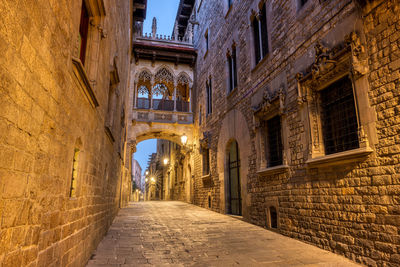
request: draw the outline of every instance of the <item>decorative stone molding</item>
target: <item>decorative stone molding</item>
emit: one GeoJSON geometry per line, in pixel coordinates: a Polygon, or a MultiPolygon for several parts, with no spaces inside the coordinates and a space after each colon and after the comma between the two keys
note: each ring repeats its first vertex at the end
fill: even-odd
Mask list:
{"type": "Polygon", "coordinates": [[[104,0],[85,0],[86,5],[88,9],[89,15],[95,17],[97,16],[102,17],[106,16],[106,11],[105,9],[104,0]]]}
{"type": "Polygon", "coordinates": [[[364,46],[361,42],[361,40],[358,34],[354,32],[352,32],[347,36],[345,38],[346,42],[351,46],[352,62],[352,68],[353,73],[356,77],[364,75],[368,73],[369,71],[368,59],[364,46]]]}
{"type": "Polygon", "coordinates": [[[117,56],[116,58],[115,56],[113,65],[110,71],[110,83],[112,86],[117,85],[120,81],[119,74],[117,66],[117,56]]]}
{"type": "Polygon", "coordinates": [[[87,75],[82,63],[80,59],[74,58],[72,58],[73,68],[73,72],[79,84],[79,88],[81,88],[83,92],[92,106],[94,107],[98,107],[100,105],[99,104],[96,97],[94,92],[87,75]]]}
{"type": "Polygon", "coordinates": [[[285,114],[285,108],[286,92],[283,85],[278,89],[272,93],[271,93],[267,86],[266,89],[265,87],[263,94],[263,99],[261,103],[254,107],[252,107],[254,112],[255,116],[260,117],[273,113],[281,115],[285,114]]]}
{"type": "MultiPolygon", "coordinates": [[[[335,156],[331,155],[325,156],[324,142],[322,134],[322,126],[320,106],[319,92],[334,82],[346,76],[348,76],[352,83],[354,96],[356,99],[355,103],[357,112],[357,119],[359,123],[359,127],[358,132],[360,149],[365,149],[364,153],[357,153],[355,154],[364,156],[372,151],[369,146],[368,135],[365,130],[366,120],[360,119],[361,115],[364,111],[360,109],[359,102],[357,98],[357,92],[363,90],[368,90],[365,88],[359,88],[357,81],[368,73],[365,50],[358,35],[354,31],[345,38],[345,41],[332,48],[327,48],[318,40],[315,46],[315,61],[303,72],[296,73],[296,79],[298,83],[298,93],[297,102],[304,111],[304,115],[306,130],[308,134],[308,160],[306,164],[316,166],[324,166],[324,164],[315,164],[318,162],[324,162],[335,156]]],[[[333,155],[344,153],[343,155],[354,155],[350,150],[333,155]]],[[[340,160],[340,155],[336,162],[348,162],[340,160]]]]}
{"type": "Polygon", "coordinates": [[[112,131],[109,126],[106,125],[105,128],[105,132],[111,143],[114,143],[115,141],[115,139],[112,133],[112,131]]]}
{"type": "Polygon", "coordinates": [[[212,136],[211,132],[203,132],[203,137],[204,138],[200,139],[200,147],[202,148],[209,149],[211,145],[211,142],[212,136]]]}

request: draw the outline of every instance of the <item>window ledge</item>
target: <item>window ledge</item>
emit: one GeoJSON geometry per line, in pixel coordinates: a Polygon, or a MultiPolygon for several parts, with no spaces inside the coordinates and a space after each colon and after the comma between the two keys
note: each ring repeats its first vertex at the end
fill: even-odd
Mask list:
{"type": "Polygon", "coordinates": [[[111,130],[109,126],[105,126],[105,130],[106,134],[109,139],[111,143],[114,143],[115,142],[115,138],[114,138],[111,130]]]}
{"type": "Polygon", "coordinates": [[[308,167],[321,167],[339,165],[360,161],[364,160],[367,156],[373,152],[373,150],[369,147],[362,147],[364,148],[360,148],[328,155],[315,158],[307,160],[306,163],[308,167]]]}
{"type": "Polygon", "coordinates": [[[207,57],[209,50],[207,50],[204,55],[204,59],[207,57]]]}
{"type": "Polygon", "coordinates": [[[201,176],[201,179],[206,180],[206,179],[210,179],[211,178],[211,174],[209,174],[201,176]]]}
{"type": "Polygon", "coordinates": [[[213,186],[213,182],[211,176],[211,174],[209,174],[201,176],[202,182],[204,187],[211,187],[213,186]]]}
{"type": "Polygon", "coordinates": [[[257,170],[258,175],[262,176],[275,174],[287,172],[289,170],[289,166],[287,165],[280,165],[272,167],[271,167],[259,170],[258,172],[257,170]]]}
{"type": "Polygon", "coordinates": [[[72,58],[73,66],[73,70],[76,77],[78,81],[80,86],[91,105],[95,108],[99,106],[99,104],[96,97],[85,70],[83,65],[80,59],[74,58],[72,58]]]}
{"type": "Polygon", "coordinates": [[[227,98],[230,98],[234,93],[235,95],[235,93],[237,90],[238,86],[236,86],[236,87],[232,89],[232,90],[227,92],[227,98]]]}
{"type": "Polygon", "coordinates": [[[260,67],[261,66],[262,66],[267,59],[269,55],[269,53],[268,51],[264,58],[261,59],[251,71],[251,73],[253,73],[257,71],[260,67]]]}
{"type": "Polygon", "coordinates": [[[230,14],[233,7],[233,4],[231,4],[228,9],[227,14],[226,12],[225,19],[230,15],[228,14],[230,14]]]}

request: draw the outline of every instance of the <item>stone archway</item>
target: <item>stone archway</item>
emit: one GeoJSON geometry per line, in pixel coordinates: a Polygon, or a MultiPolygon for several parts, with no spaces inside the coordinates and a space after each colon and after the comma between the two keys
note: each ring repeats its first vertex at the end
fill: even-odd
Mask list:
{"type": "Polygon", "coordinates": [[[240,176],[240,187],[242,203],[241,202],[242,213],[243,217],[249,222],[250,193],[249,195],[247,191],[247,178],[249,170],[249,157],[251,152],[250,149],[251,142],[250,141],[250,134],[247,126],[247,122],[244,116],[239,110],[234,109],[228,112],[223,120],[218,139],[217,158],[217,168],[220,184],[220,210],[227,213],[228,209],[226,199],[226,188],[229,177],[229,168],[226,160],[227,146],[233,140],[237,141],[239,148],[239,156],[241,161],[240,176]]]}

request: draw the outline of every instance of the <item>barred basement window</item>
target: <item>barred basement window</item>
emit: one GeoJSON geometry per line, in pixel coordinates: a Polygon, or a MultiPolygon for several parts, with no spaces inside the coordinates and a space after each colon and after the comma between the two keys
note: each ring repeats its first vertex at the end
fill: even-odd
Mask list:
{"type": "Polygon", "coordinates": [[[275,116],[267,121],[267,142],[265,142],[268,146],[266,155],[268,156],[267,160],[268,164],[268,167],[272,167],[282,165],[283,163],[283,148],[282,141],[281,124],[281,120],[280,116],[275,116]]]}
{"type": "Polygon", "coordinates": [[[79,149],[75,149],[74,151],[73,164],[71,180],[70,193],[70,197],[76,197],[76,184],[78,172],[77,173],[78,167],[79,149]]]}
{"type": "Polygon", "coordinates": [[[266,15],[266,5],[264,4],[261,9],[258,15],[254,18],[252,22],[254,41],[255,56],[256,64],[258,64],[267,54],[269,49],[268,44],[267,18],[266,15]]]}
{"type": "Polygon", "coordinates": [[[353,149],[358,148],[359,146],[358,131],[358,125],[355,105],[351,80],[347,76],[329,86],[320,93],[321,98],[322,116],[323,136],[325,148],[325,154],[331,154],[353,149]]]}
{"type": "Polygon", "coordinates": [[[272,228],[277,229],[278,227],[278,217],[277,212],[275,207],[272,206],[269,208],[270,212],[270,228],[272,228]]]}
{"type": "Polygon", "coordinates": [[[79,34],[80,42],[80,59],[83,65],[85,64],[86,53],[88,36],[89,24],[89,15],[88,10],[86,6],[85,1],[82,1],[81,15],[80,22],[79,34]]]}
{"type": "Polygon", "coordinates": [[[209,160],[210,162],[209,155],[209,149],[207,149],[203,148],[202,155],[203,171],[203,176],[206,175],[210,174],[210,164],[209,160]]]}
{"type": "Polygon", "coordinates": [[[233,91],[237,86],[237,71],[236,52],[236,48],[234,45],[232,49],[232,54],[228,53],[228,59],[229,77],[229,92],[233,91]]]}

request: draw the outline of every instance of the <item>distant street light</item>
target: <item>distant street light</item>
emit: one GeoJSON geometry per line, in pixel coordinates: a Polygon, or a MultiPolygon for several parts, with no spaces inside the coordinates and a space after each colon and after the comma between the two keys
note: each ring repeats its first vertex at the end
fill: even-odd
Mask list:
{"type": "Polygon", "coordinates": [[[164,158],[163,162],[165,166],[166,165],[167,165],[169,160],[167,159],[169,158],[164,158]]]}
{"type": "Polygon", "coordinates": [[[181,141],[184,146],[187,142],[188,137],[184,134],[181,136],[181,141]]]}
{"type": "Polygon", "coordinates": [[[148,175],[149,173],[149,171],[147,171],[146,170],[145,175],[148,175]]]}
{"type": "Polygon", "coordinates": [[[147,183],[148,182],[148,178],[145,178],[145,182],[147,183]]]}
{"type": "Polygon", "coordinates": [[[154,182],[155,182],[155,178],[153,177],[151,177],[151,181],[154,182]]]}

